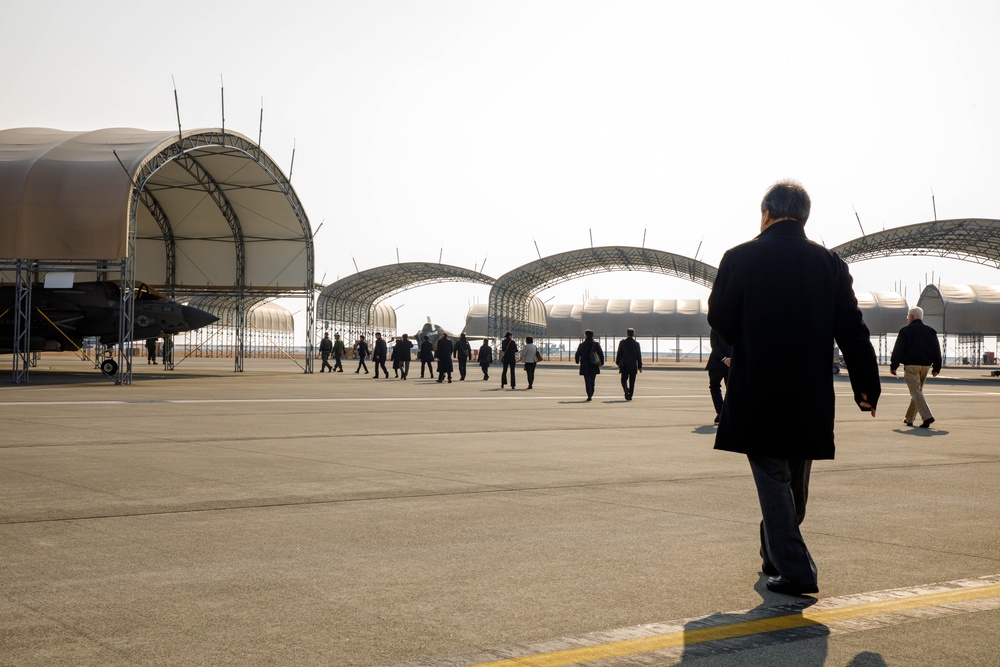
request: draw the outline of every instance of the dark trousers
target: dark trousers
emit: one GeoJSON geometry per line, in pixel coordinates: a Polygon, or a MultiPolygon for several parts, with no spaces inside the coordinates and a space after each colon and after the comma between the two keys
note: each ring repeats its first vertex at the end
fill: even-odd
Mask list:
{"type": "Polygon", "coordinates": [[[373,359],[375,372],[375,378],[379,378],[379,369],[381,368],[383,375],[388,379],[388,373],[385,365],[385,361],[384,357],[379,359],[373,359]]]}
{"type": "Polygon", "coordinates": [[[407,377],[410,363],[410,359],[406,358],[399,361],[399,367],[401,374],[401,378],[405,380],[407,377]]]}
{"type": "Polygon", "coordinates": [[[503,360],[501,383],[502,387],[506,385],[508,368],[510,369],[510,384],[513,389],[516,385],[516,380],[515,376],[516,362],[514,361],[503,360]]]}
{"type": "Polygon", "coordinates": [[[624,369],[620,371],[621,379],[621,383],[625,396],[630,398],[634,392],[635,383],[638,371],[636,370],[630,370],[624,369]]]}
{"type": "Polygon", "coordinates": [[[720,414],[723,408],[724,400],[721,388],[722,383],[725,382],[728,390],[728,368],[720,370],[708,370],[709,380],[709,387],[716,414],[720,414]]]}
{"type": "Polygon", "coordinates": [[[467,358],[459,357],[458,360],[458,366],[460,379],[465,381],[467,369],[467,358]]]}
{"type": "Polygon", "coordinates": [[[592,398],[595,390],[596,378],[597,372],[587,372],[583,374],[587,396],[588,399],[592,398]]]}
{"type": "Polygon", "coordinates": [[[484,375],[484,381],[489,379],[489,374],[488,376],[489,368],[490,364],[481,362],[480,364],[482,371],[484,375]]]}
{"type": "Polygon", "coordinates": [[[366,362],[364,357],[360,357],[359,360],[358,368],[356,369],[356,373],[360,372],[360,371],[363,367],[366,374],[369,372],[367,367],[366,362]]]}
{"type": "Polygon", "coordinates": [[[343,372],[341,357],[340,355],[334,355],[334,370],[338,370],[341,372],[343,372]]]}
{"type": "Polygon", "coordinates": [[[329,352],[322,352],[321,354],[322,364],[321,369],[321,373],[325,371],[326,369],[330,369],[330,372],[333,372],[333,367],[329,363],[329,352]]]}
{"type": "Polygon", "coordinates": [[[525,362],[523,365],[526,376],[527,376],[528,388],[532,388],[535,374],[536,367],[536,363],[529,362],[525,362]]]}
{"type": "Polygon", "coordinates": [[[783,577],[796,584],[814,584],[818,581],[815,564],[806,546],[799,528],[805,516],[812,461],[747,455],[756,486],[763,519],[760,526],[762,560],[772,565],[783,577]]]}

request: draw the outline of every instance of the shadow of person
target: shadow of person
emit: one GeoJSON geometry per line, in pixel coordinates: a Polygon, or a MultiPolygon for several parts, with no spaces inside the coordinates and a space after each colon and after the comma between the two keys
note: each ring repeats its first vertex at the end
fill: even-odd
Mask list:
{"type": "Polygon", "coordinates": [[[845,667],[887,667],[887,664],[884,659],[880,654],[868,651],[864,651],[853,658],[845,667]]]}
{"type": "Polygon", "coordinates": [[[567,400],[559,401],[560,404],[576,404],[585,403],[589,402],[585,399],[581,399],[583,400],[567,400]]]}
{"type": "Polygon", "coordinates": [[[949,435],[949,431],[937,429],[909,428],[898,428],[893,430],[894,432],[905,435],[916,437],[929,437],[949,435]]]}
{"type": "Polygon", "coordinates": [[[693,434],[704,435],[714,435],[717,430],[717,426],[713,425],[704,425],[694,428],[692,431],[693,434]]]}
{"type": "Polygon", "coordinates": [[[684,626],[682,663],[697,663],[710,656],[712,667],[744,667],[780,665],[795,665],[799,667],[819,667],[824,665],[828,652],[829,627],[804,617],[802,613],[819,600],[809,597],[797,598],[770,592],[766,588],[766,576],[762,575],[754,588],[762,599],[761,605],[742,613],[717,613],[691,621],[684,626]]]}

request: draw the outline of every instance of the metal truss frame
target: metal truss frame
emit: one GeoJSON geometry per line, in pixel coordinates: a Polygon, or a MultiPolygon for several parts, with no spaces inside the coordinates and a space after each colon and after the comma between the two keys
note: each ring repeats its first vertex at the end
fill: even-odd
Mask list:
{"type": "Polygon", "coordinates": [[[607,246],[570,251],[543,258],[517,268],[500,277],[490,291],[487,330],[491,338],[500,339],[509,331],[519,340],[527,336],[545,336],[545,325],[529,322],[528,313],[530,299],[548,287],[582,276],[617,271],[643,271],[682,278],[711,288],[717,274],[716,268],[703,262],[676,254],[648,248],[621,246],[607,246]]]}
{"type": "Polygon", "coordinates": [[[922,223],[890,229],[864,236],[831,249],[849,263],[881,257],[934,255],[947,258],[973,262],[1000,268],[1000,220],[988,219],[955,219],[922,223]]]}
{"type": "Polygon", "coordinates": [[[395,294],[424,285],[445,282],[464,282],[493,285],[496,279],[480,272],[455,266],[437,263],[410,262],[386,265],[362,271],[324,287],[319,294],[316,312],[317,323],[328,329],[338,329],[345,340],[352,340],[360,335],[371,335],[374,324],[375,309],[379,304],[395,294]]]}

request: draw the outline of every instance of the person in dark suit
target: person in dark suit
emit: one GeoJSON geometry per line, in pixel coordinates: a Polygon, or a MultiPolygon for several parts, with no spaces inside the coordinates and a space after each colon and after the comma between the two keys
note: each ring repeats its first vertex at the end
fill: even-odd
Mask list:
{"type": "Polygon", "coordinates": [[[324,336],[320,343],[319,348],[321,355],[322,363],[320,372],[322,373],[328,369],[332,374],[333,368],[329,363],[329,358],[333,348],[333,343],[329,336],[329,332],[324,332],[324,336]]]}
{"type": "Polygon", "coordinates": [[[404,380],[407,379],[409,367],[411,359],[411,350],[414,344],[408,338],[408,334],[404,333],[394,346],[393,352],[394,362],[394,369],[400,370],[400,379],[404,380]]]}
{"type": "Polygon", "coordinates": [[[454,348],[453,343],[448,337],[446,333],[441,331],[435,352],[438,363],[438,377],[437,382],[442,383],[446,374],[448,383],[452,382],[453,363],[452,359],[454,348]]]}
{"type": "Polygon", "coordinates": [[[483,341],[483,343],[478,352],[478,362],[482,370],[484,376],[483,381],[489,381],[489,368],[493,362],[493,352],[488,339],[483,341]]]}
{"type": "Polygon", "coordinates": [[[709,377],[709,388],[715,411],[714,423],[718,424],[724,401],[721,385],[725,381],[728,392],[728,377],[732,354],[732,346],[725,341],[716,330],[712,329],[710,335],[711,352],[706,367],[709,377]]]}
{"type": "Polygon", "coordinates": [[[911,399],[903,419],[905,425],[912,426],[914,418],[918,411],[923,421],[919,428],[928,428],[935,422],[922,391],[929,371],[934,378],[938,376],[942,363],[941,351],[936,331],[923,323],[923,308],[915,307],[908,311],[908,325],[899,331],[892,352],[889,372],[895,377],[900,364],[904,365],[904,377],[911,399]]]}
{"type": "Polygon", "coordinates": [[[375,332],[375,340],[372,353],[372,358],[375,371],[373,379],[379,379],[379,369],[381,368],[384,378],[388,380],[388,372],[385,364],[388,353],[386,341],[382,337],[380,332],[375,332]]]}
{"type": "Polygon", "coordinates": [[[847,364],[855,404],[874,415],[881,390],[876,355],[856,300],[848,267],[839,256],[807,238],[804,228],[812,205],[806,190],[796,181],[782,181],[769,188],[761,204],[760,234],[752,240],[728,250],[722,258],[709,300],[708,322],[733,348],[727,391],[714,448],[747,454],[762,512],[760,553],[768,590],[797,596],[818,592],[817,570],[799,528],[805,516],[811,467],[815,459],[834,459],[834,421],[835,399],[830,362],[831,343],[836,340],[847,364]]]}
{"type": "Polygon", "coordinates": [[[466,380],[467,364],[468,360],[472,357],[472,351],[471,346],[466,337],[466,333],[461,333],[459,339],[454,345],[454,355],[457,356],[460,381],[466,380]]]}
{"type": "Polygon", "coordinates": [[[634,329],[628,328],[626,332],[626,338],[620,340],[615,358],[615,362],[621,375],[621,383],[626,400],[632,400],[637,374],[642,372],[642,357],[640,345],[634,336],[634,329]]]}
{"type": "Polygon", "coordinates": [[[338,372],[343,372],[342,361],[343,356],[346,354],[346,348],[339,333],[336,333],[333,345],[334,369],[338,372]]]}
{"type": "Polygon", "coordinates": [[[424,378],[425,365],[426,365],[429,377],[433,378],[433,363],[435,354],[434,349],[434,344],[430,342],[428,336],[424,335],[418,351],[418,356],[421,363],[420,368],[421,374],[420,378],[424,378]]]}
{"type": "Polygon", "coordinates": [[[364,368],[365,374],[369,374],[366,361],[369,351],[368,345],[365,340],[365,336],[361,335],[356,343],[354,347],[356,355],[359,361],[358,366],[355,372],[356,374],[360,373],[361,368],[364,368]]]}
{"type": "Polygon", "coordinates": [[[593,330],[585,330],[585,340],[579,345],[575,355],[575,360],[580,366],[579,374],[584,377],[587,401],[591,401],[595,390],[596,380],[596,375],[600,373],[600,367],[605,361],[604,353],[599,343],[594,338],[593,330]]]}
{"type": "Polygon", "coordinates": [[[510,371],[510,380],[511,390],[515,389],[516,385],[515,371],[516,367],[518,347],[512,336],[512,332],[507,332],[504,339],[501,343],[501,357],[502,363],[501,388],[504,388],[507,382],[508,372],[508,368],[510,371]]]}

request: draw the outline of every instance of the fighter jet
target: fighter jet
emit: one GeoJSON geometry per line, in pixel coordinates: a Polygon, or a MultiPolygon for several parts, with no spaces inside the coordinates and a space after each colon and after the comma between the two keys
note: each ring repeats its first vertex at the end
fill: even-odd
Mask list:
{"type": "MultiPolygon", "coordinates": [[[[84,338],[95,337],[108,346],[119,342],[119,319],[121,292],[120,283],[113,281],[78,282],[69,287],[46,288],[43,284],[33,284],[31,296],[30,351],[50,351],[69,350],[80,347],[84,338]]],[[[219,320],[215,315],[165,298],[143,283],[137,283],[133,297],[133,330],[127,340],[139,340],[188,332],[211,324],[219,320]]],[[[15,306],[15,286],[0,286],[0,353],[14,352],[15,306]]]]}

